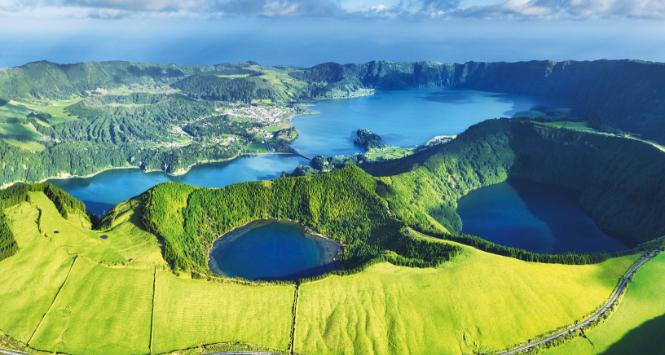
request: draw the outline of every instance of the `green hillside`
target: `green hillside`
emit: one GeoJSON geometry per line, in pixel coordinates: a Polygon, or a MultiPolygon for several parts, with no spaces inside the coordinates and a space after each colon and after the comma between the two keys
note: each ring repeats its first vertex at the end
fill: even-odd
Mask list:
{"type": "Polygon", "coordinates": [[[434,346],[447,352],[496,350],[572,322],[589,313],[608,297],[620,276],[637,257],[627,256],[591,265],[569,265],[532,263],[487,253],[465,246],[411,234],[420,241],[456,248],[460,252],[451,260],[436,267],[416,268],[379,263],[351,275],[338,275],[301,283],[299,287],[296,320],[293,324],[294,284],[250,283],[226,279],[191,279],[189,273],[174,274],[162,258],[158,238],[137,225],[140,208],[130,203],[117,206],[112,223],[99,230],[91,230],[88,221],[76,212],[63,217],[49,198],[41,192],[28,192],[28,199],[4,210],[19,247],[16,254],[0,262],[0,304],[0,344],[33,352],[37,349],[48,352],[121,354],[128,353],[159,353],[176,351],[211,352],[222,350],[266,350],[288,353],[294,329],[294,353],[425,353],[434,346]],[[539,317],[532,317],[530,309],[539,309],[539,317]]]}
{"type": "Polygon", "coordinates": [[[291,129],[291,120],[309,100],[344,98],[372,94],[375,89],[401,89],[417,87],[434,87],[483,90],[530,96],[571,108],[563,111],[562,118],[586,122],[593,128],[609,132],[628,132],[636,138],[663,143],[665,103],[658,79],[665,76],[663,64],[631,61],[481,63],[447,64],[432,62],[399,63],[378,61],[361,64],[325,63],[308,68],[282,67],[263,67],[251,62],[213,65],[159,65],[118,61],[59,64],[42,61],[0,71],[0,184],[24,181],[38,181],[49,177],[92,174],[113,167],[132,167],[178,173],[197,163],[226,160],[248,152],[292,151],[288,144],[296,134],[281,134],[280,130],[291,129]],[[213,134],[200,134],[209,130],[200,127],[214,127],[213,134]]]}

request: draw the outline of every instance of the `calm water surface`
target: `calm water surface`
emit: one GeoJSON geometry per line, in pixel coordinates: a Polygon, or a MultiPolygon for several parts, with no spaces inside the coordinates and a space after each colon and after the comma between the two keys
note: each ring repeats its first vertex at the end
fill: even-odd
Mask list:
{"type": "Polygon", "coordinates": [[[352,133],[359,128],[368,128],[381,136],[387,145],[408,146],[420,145],[435,136],[459,134],[471,125],[487,119],[511,115],[515,112],[531,108],[535,103],[524,97],[470,90],[432,89],[377,91],[375,95],[350,99],[322,101],[315,104],[311,109],[319,114],[298,116],[293,122],[300,135],[292,145],[300,154],[309,157],[316,155],[344,155],[362,152],[352,141],[352,133]]]}
{"type": "Polygon", "coordinates": [[[538,184],[524,181],[509,181],[473,191],[459,201],[458,211],[463,221],[463,232],[475,235],[503,245],[545,253],[616,251],[627,249],[627,245],[601,231],[589,216],[583,211],[578,202],[578,196],[575,192],[555,186],[538,184]]]}
{"type": "Polygon", "coordinates": [[[332,270],[336,267],[335,258],[340,250],[339,244],[333,241],[307,234],[299,225],[288,223],[262,221],[254,223],[231,232],[216,241],[210,253],[209,265],[212,271],[218,274],[233,277],[240,277],[252,280],[284,280],[317,275],[332,270]]]}
{"type": "MultiPolygon", "coordinates": [[[[428,89],[414,89],[395,91],[379,91],[373,96],[350,99],[317,102],[311,109],[320,113],[295,118],[294,123],[299,132],[299,136],[292,146],[300,153],[308,157],[319,154],[328,155],[358,153],[359,149],[352,144],[351,133],[358,128],[369,128],[382,135],[386,143],[391,145],[412,146],[420,144],[437,135],[460,133],[471,125],[483,120],[530,108],[533,103],[526,98],[500,94],[466,90],[428,89]]],[[[172,177],[160,172],[145,173],[137,169],[112,170],[87,178],[79,178],[52,180],[51,181],[84,202],[90,212],[100,215],[119,202],[137,195],[157,184],[168,181],[175,181],[203,187],[221,187],[238,182],[276,178],[284,171],[292,171],[297,165],[307,163],[302,157],[283,155],[260,155],[240,158],[228,163],[208,164],[195,167],[184,176],[172,177]]]]}
{"type": "Polygon", "coordinates": [[[230,162],[200,165],[193,167],[187,174],[180,176],[170,176],[161,172],[153,172],[147,173],[137,169],[122,169],[106,171],[89,178],[54,179],[50,181],[84,202],[91,213],[101,215],[116,204],[122,201],[135,196],[162,182],[175,181],[197,186],[212,187],[223,187],[237,182],[272,179],[280,176],[283,171],[291,171],[300,164],[306,163],[306,160],[299,156],[279,154],[251,156],[241,157],[230,162]]]}

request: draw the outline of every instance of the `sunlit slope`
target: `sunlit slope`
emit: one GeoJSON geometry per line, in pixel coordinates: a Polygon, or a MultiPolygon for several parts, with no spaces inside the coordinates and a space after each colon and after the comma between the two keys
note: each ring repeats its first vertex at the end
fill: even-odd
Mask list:
{"type": "Polygon", "coordinates": [[[51,351],[73,353],[148,353],[149,345],[153,271],[146,269],[116,269],[103,266],[83,257],[78,257],[66,282],[35,334],[29,345],[36,348],[51,351]]]}
{"type": "Polygon", "coordinates": [[[91,353],[120,354],[149,352],[152,335],[153,352],[167,352],[212,343],[227,343],[234,349],[241,342],[250,348],[288,349],[294,287],[289,285],[250,286],[233,282],[211,282],[178,277],[168,271],[154,236],[138,228],[130,203],[116,207],[117,218],[107,231],[91,231],[87,220],[72,212],[67,219],[61,216],[51,201],[42,192],[30,192],[30,202],[23,202],[5,210],[19,247],[18,252],[0,263],[0,332],[39,350],[72,353],[91,353]],[[153,299],[155,308],[154,328],[151,325],[153,299]]]}
{"type": "Polygon", "coordinates": [[[40,234],[35,223],[38,214],[36,209],[25,203],[6,210],[7,216],[10,220],[20,249],[17,254],[0,262],[0,316],[0,329],[14,338],[22,342],[27,342],[51,304],[56,293],[66,276],[72,263],[72,257],[60,248],[50,248],[48,243],[40,234]]]}
{"type": "Polygon", "coordinates": [[[168,272],[157,272],[155,307],[153,352],[164,352],[218,343],[239,344],[247,344],[273,350],[285,351],[289,345],[294,289],[294,285],[248,285],[231,282],[214,282],[179,278],[168,272]]]}
{"type": "Polygon", "coordinates": [[[637,353],[648,354],[655,354],[661,352],[665,349],[665,340],[662,335],[665,328],[665,302],[662,297],[665,293],[665,254],[661,254],[646,265],[635,275],[624,297],[617,310],[604,322],[585,332],[587,338],[580,337],[572,339],[558,347],[546,351],[547,354],[594,354],[598,353],[617,354],[637,353]]]}
{"type": "Polygon", "coordinates": [[[486,253],[464,246],[463,254],[437,268],[419,269],[400,267],[384,263],[372,266],[362,273],[343,277],[336,276],[301,285],[298,306],[295,351],[308,354],[345,353],[350,354],[398,354],[407,353],[424,354],[436,349],[438,353],[471,353],[475,351],[499,350],[570,323],[591,312],[607,299],[622,274],[636,258],[635,256],[612,259],[599,264],[580,266],[530,263],[486,253]]]}
{"type": "MultiPolygon", "coordinates": [[[[86,219],[72,212],[67,219],[60,215],[52,202],[42,192],[31,192],[29,200],[4,210],[19,247],[18,253],[0,262],[0,331],[36,349],[69,353],[157,353],[208,346],[207,350],[260,349],[288,352],[291,333],[294,285],[242,283],[230,280],[193,279],[173,274],[159,256],[159,248],[154,236],[138,228],[131,202],[115,208],[117,218],[105,232],[91,231],[86,219]]],[[[295,333],[295,352],[309,354],[378,353],[452,353],[499,350],[578,320],[598,307],[608,298],[620,277],[636,259],[637,255],[611,259],[599,264],[581,266],[532,263],[487,253],[456,244],[463,251],[437,268],[408,268],[381,262],[353,275],[335,276],[300,284],[295,333]]],[[[626,310],[619,309],[608,322],[621,317],[619,324],[637,325],[664,312],[657,302],[662,292],[662,274],[665,261],[660,257],[637,274],[626,295],[626,310]]],[[[609,330],[608,344],[613,343],[629,330],[617,327],[609,330]]],[[[452,243],[428,238],[415,233],[415,238],[438,243],[452,243]]]]}

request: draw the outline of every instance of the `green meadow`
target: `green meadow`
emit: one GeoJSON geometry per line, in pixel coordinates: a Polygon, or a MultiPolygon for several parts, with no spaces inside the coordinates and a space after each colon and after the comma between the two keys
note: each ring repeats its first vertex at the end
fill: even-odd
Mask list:
{"type": "Polygon", "coordinates": [[[616,354],[626,354],[631,353],[654,354],[662,352],[664,342],[662,338],[665,321],[665,304],[662,300],[662,296],[665,292],[665,254],[661,254],[643,268],[633,279],[618,309],[610,315],[608,319],[596,326],[586,331],[584,337],[577,337],[555,348],[547,350],[546,354],[593,354],[597,353],[616,354]]]}
{"type": "MultiPolygon", "coordinates": [[[[78,213],[69,213],[65,219],[42,192],[30,192],[28,200],[5,210],[19,247],[16,254],[0,262],[0,283],[9,287],[0,288],[0,322],[0,331],[19,342],[41,351],[73,353],[159,353],[201,349],[258,349],[289,352],[293,322],[294,284],[240,282],[227,279],[192,279],[188,273],[174,274],[162,259],[156,237],[138,227],[133,203],[122,204],[114,210],[115,218],[103,231],[91,230],[89,221],[78,213]]],[[[326,277],[299,285],[293,351],[310,354],[345,353],[426,353],[433,348],[449,353],[499,350],[573,322],[594,310],[608,298],[620,277],[638,256],[632,255],[588,265],[540,264],[487,253],[455,243],[462,251],[450,261],[433,268],[410,268],[381,262],[352,275],[326,277]]],[[[646,278],[663,270],[656,268],[638,276],[646,278]]],[[[639,280],[634,293],[640,293],[639,280]]]]}

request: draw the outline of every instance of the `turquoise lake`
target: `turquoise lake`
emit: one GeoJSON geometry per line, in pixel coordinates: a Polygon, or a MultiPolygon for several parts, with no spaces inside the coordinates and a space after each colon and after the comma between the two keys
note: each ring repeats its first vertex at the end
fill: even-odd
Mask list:
{"type": "Polygon", "coordinates": [[[214,273],[231,277],[240,277],[251,280],[291,280],[321,274],[336,268],[336,258],[342,247],[337,242],[308,234],[297,224],[268,221],[260,221],[235,230],[222,237],[215,242],[210,252],[209,267],[214,273]]]}
{"type": "MultiPolygon", "coordinates": [[[[470,126],[483,120],[503,116],[510,116],[513,112],[527,109],[534,105],[532,101],[523,97],[467,90],[431,89],[414,89],[394,91],[378,91],[372,96],[349,99],[316,102],[311,108],[316,114],[296,117],[293,122],[300,135],[292,145],[300,154],[309,157],[316,155],[353,154],[361,151],[352,142],[351,133],[358,128],[369,128],[382,135],[387,144],[405,146],[420,145],[436,135],[460,133],[470,126]]],[[[276,155],[245,156],[230,162],[197,166],[183,176],[173,177],[160,172],[147,173],[137,169],[110,170],[88,178],[57,179],[51,181],[84,202],[91,213],[101,215],[115,204],[139,194],[157,184],[168,181],[175,181],[203,187],[221,187],[238,182],[277,178],[285,171],[291,171],[300,164],[306,164],[307,160],[295,155],[276,155]]]]}
{"type": "Polygon", "coordinates": [[[499,244],[541,253],[586,252],[610,252],[628,249],[627,245],[603,232],[583,210],[578,202],[578,193],[557,186],[538,184],[525,181],[509,181],[472,191],[458,202],[458,212],[462,219],[464,233],[475,235],[499,244]]]}

